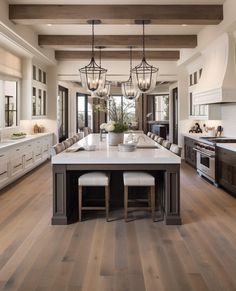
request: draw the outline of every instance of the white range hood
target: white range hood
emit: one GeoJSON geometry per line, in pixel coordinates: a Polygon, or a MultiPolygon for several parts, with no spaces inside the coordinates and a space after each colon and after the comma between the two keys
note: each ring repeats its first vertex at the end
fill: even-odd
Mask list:
{"type": "Polygon", "coordinates": [[[199,81],[193,94],[193,104],[212,104],[230,102],[236,102],[236,66],[235,57],[236,59],[235,40],[233,34],[225,33],[217,39],[204,51],[202,53],[203,60],[202,75],[199,81]]]}

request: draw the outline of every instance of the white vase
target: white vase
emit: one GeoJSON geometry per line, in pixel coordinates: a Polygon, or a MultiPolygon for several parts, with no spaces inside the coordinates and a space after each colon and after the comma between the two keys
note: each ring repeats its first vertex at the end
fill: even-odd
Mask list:
{"type": "Polygon", "coordinates": [[[108,132],[108,141],[109,145],[113,146],[117,146],[118,144],[123,143],[124,135],[123,131],[122,133],[108,132]]]}

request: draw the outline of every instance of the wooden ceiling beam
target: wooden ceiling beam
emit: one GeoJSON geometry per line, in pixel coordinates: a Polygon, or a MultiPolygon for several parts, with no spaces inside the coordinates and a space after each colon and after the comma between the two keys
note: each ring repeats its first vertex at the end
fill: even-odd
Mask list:
{"type": "MultiPolygon", "coordinates": [[[[178,60],[180,56],[180,52],[178,51],[146,51],[146,58],[149,59],[155,59],[159,61],[176,61],[178,60]]],[[[55,51],[55,58],[58,60],[66,60],[85,59],[90,59],[91,57],[91,52],[89,51],[55,51]]],[[[130,57],[130,52],[128,51],[102,51],[102,59],[110,59],[114,60],[129,59],[130,57]]],[[[133,59],[141,59],[142,57],[142,51],[133,51],[132,54],[133,59]]],[[[99,57],[99,52],[95,50],[95,58],[98,59],[99,57]]]]}
{"type": "MultiPolygon", "coordinates": [[[[39,35],[38,42],[40,46],[45,47],[50,47],[55,49],[62,48],[91,48],[91,36],[87,35],[39,35]]],[[[145,39],[147,48],[162,48],[166,49],[171,48],[195,48],[197,45],[197,35],[146,35],[145,39]]],[[[131,45],[135,47],[142,47],[142,35],[95,35],[95,46],[104,46],[110,48],[116,48],[127,47],[131,45]]]]}
{"type": "Polygon", "coordinates": [[[151,20],[152,24],[192,24],[196,25],[219,24],[223,19],[223,5],[35,5],[9,5],[9,19],[16,23],[28,25],[37,24],[45,24],[49,23],[54,24],[82,24],[87,23],[87,20],[97,19],[101,20],[103,24],[134,24],[134,20],[151,20]]]}

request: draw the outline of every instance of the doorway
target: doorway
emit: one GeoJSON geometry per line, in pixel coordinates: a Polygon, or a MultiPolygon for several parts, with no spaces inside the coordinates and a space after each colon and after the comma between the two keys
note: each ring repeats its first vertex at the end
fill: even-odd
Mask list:
{"type": "Polygon", "coordinates": [[[174,88],[172,91],[173,105],[172,110],[173,110],[172,114],[173,113],[173,143],[178,144],[178,88],[174,88]]]}
{"type": "Polygon", "coordinates": [[[68,138],[68,89],[64,87],[60,86],[58,86],[58,121],[57,119],[58,125],[58,130],[59,142],[61,142],[68,138]]]}

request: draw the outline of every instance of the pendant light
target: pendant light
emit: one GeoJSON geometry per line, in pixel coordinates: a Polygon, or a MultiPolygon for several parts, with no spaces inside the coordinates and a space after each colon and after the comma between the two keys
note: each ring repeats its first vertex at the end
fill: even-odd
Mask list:
{"type": "Polygon", "coordinates": [[[137,24],[142,24],[143,26],[143,55],[141,63],[131,70],[134,76],[134,79],[136,86],[141,93],[147,93],[151,92],[155,88],[157,75],[159,69],[147,63],[145,55],[145,33],[144,28],[145,24],[150,23],[150,21],[141,20],[143,21],[139,22],[141,21],[136,21],[137,24]]]}
{"type": "MultiPolygon", "coordinates": [[[[99,88],[98,89],[95,93],[95,97],[103,99],[108,99],[110,94],[111,83],[110,81],[106,80],[103,87],[102,86],[99,88]]],[[[105,48],[105,46],[97,46],[99,47],[95,47],[99,49],[99,65],[101,68],[101,50],[105,48]]]]}
{"type": "Polygon", "coordinates": [[[100,88],[104,86],[106,78],[106,74],[107,70],[97,65],[95,61],[94,52],[94,24],[98,24],[101,23],[100,20],[91,20],[93,21],[88,21],[89,24],[92,24],[92,44],[91,59],[90,63],[86,66],[80,69],[79,70],[81,76],[82,86],[88,91],[93,94],[95,92],[100,88]]]}
{"type": "Polygon", "coordinates": [[[140,93],[137,89],[133,81],[132,72],[132,45],[130,48],[130,76],[128,80],[129,81],[123,82],[121,83],[122,91],[123,96],[127,99],[129,100],[133,100],[139,97],[140,93]]]}

